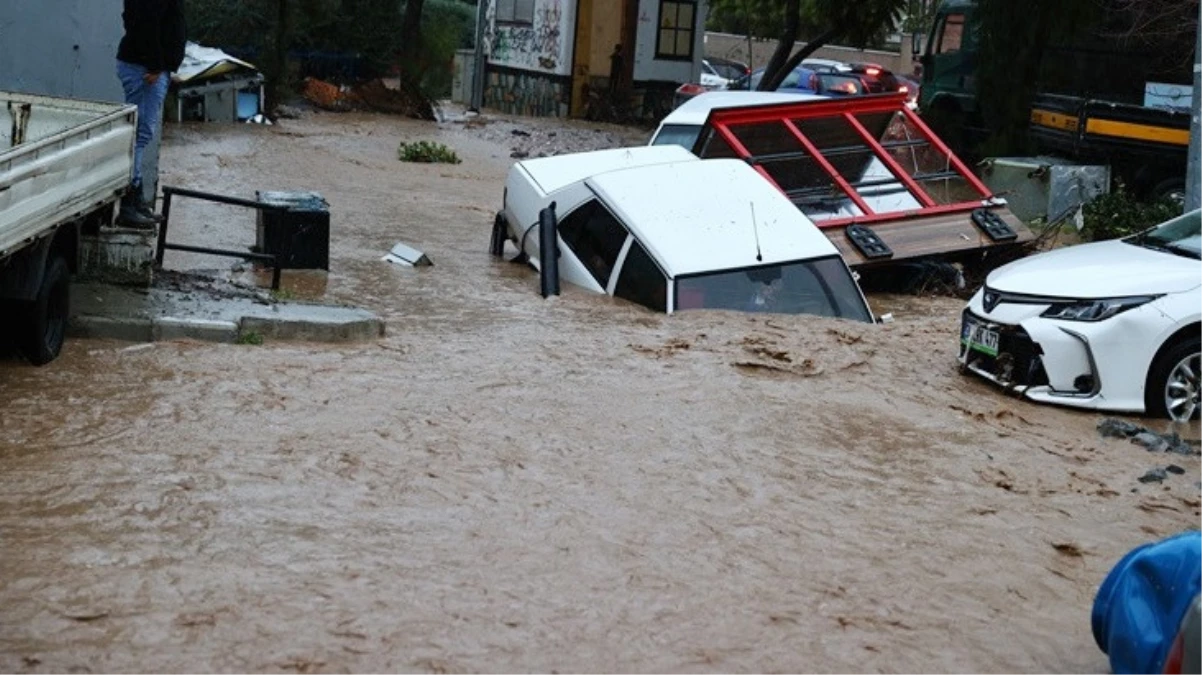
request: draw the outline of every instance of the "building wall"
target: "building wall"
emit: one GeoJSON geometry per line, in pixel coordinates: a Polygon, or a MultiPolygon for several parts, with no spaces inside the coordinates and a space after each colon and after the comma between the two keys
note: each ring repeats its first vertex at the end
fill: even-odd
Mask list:
{"type": "Polygon", "coordinates": [[[615,45],[621,43],[622,9],[623,0],[593,0],[593,18],[605,17],[610,20],[594,20],[590,27],[590,46],[588,60],[590,76],[609,78],[611,74],[611,57],[615,45]]]}
{"type": "Polygon", "coordinates": [[[485,79],[484,106],[510,114],[533,116],[552,116],[567,117],[569,112],[571,81],[570,77],[490,65],[485,79]]]}
{"type": "Polygon", "coordinates": [[[571,71],[572,47],[575,18],[575,5],[573,0],[534,0],[533,24],[527,25],[505,23],[496,21],[496,0],[488,3],[485,32],[484,46],[490,65],[529,70],[545,74],[567,76],[571,71]]]}
{"type": "Polygon", "coordinates": [[[704,0],[698,0],[695,22],[696,28],[694,36],[694,58],[692,62],[686,61],[655,59],[655,53],[659,12],[659,0],[639,0],[638,29],[635,54],[634,81],[639,82],[670,82],[681,83],[698,81],[700,73],[700,61],[703,55],[704,45],[704,27],[709,4],[704,0]]]}

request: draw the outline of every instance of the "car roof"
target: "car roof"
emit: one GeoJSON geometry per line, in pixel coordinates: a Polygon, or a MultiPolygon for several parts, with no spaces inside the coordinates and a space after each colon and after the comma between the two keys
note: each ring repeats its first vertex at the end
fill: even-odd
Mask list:
{"type": "Polygon", "coordinates": [[[586,183],[625,224],[670,277],[824,257],[839,253],[827,237],[768,181],[740,159],[709,159],[616,170],[589,178],[586,183]],[[757,260],[757,244],[762,259],[757,260]]]}
{"type": "Polygon", "coordinates": [[[711,110],[718,108],[728,108],[824,99],[828,97],[812,94],[781,92],[737,91],[717,91],[700,94],[688,100],[665,117],[661,124],[698,125],[704,124],[711,110]]]}
{"type": "Polygon", "coordinates": [[[546,195],[592,176],[613,170],[650,165],[693,160],[698,159],[686,149],[673,145],[643,146],[577,153],[525,160],[519,163],[546,195]]]}

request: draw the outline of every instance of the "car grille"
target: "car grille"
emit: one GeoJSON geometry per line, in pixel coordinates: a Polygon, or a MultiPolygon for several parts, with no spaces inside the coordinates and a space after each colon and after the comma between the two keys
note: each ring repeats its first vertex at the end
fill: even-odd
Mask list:
{"type": "MultiPolygon", "coordinates": [[[[986,324],[999,333],[998,346],[998,356],[994,357],[974,351],[969,356],[968,364],[991,375],[1003,384],[1029,387],[1047,385],[1049,382],[1041,360],[1042,350],[1021,326],[1010,326],[995,324],[969,313],[975,321],[986,324]]],[[[961,357],[968,347],[961,345],[961,357]]]]}

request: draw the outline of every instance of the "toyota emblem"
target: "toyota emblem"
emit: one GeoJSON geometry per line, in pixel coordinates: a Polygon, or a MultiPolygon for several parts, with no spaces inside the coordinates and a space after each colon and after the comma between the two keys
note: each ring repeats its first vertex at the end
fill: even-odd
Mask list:
{"type": "Polygon", "coordinates": [[[1001,296],[995,292],[985,292],[983,299],[984,309],[988,312],[992,312],[998,304],[1001,296]]]}

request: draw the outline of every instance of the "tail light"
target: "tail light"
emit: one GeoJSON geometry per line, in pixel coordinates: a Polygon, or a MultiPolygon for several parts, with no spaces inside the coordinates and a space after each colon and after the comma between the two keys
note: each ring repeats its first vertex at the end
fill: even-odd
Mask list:
{"type": "Polygon", "coordinates": [[[909,90],[908,86],[904,85],[900,85],[898,89],[898,92],[903,93],[907,93],[910,91],[909,90]]]}
{"type": "Polygon", "coordinates": [[[686,95],[697,95],[706,92],[705,88],[698,84],[692,83],[687,83],[681,85],[676,91],[677,94],[686,95]]]}
{"type": "Polygon", "coordinates": [[[876,76],[880,75],[881,71],[879,68],[874,67],[870,67],[865,70],[867,75],[872,76],[876,76]]]}

